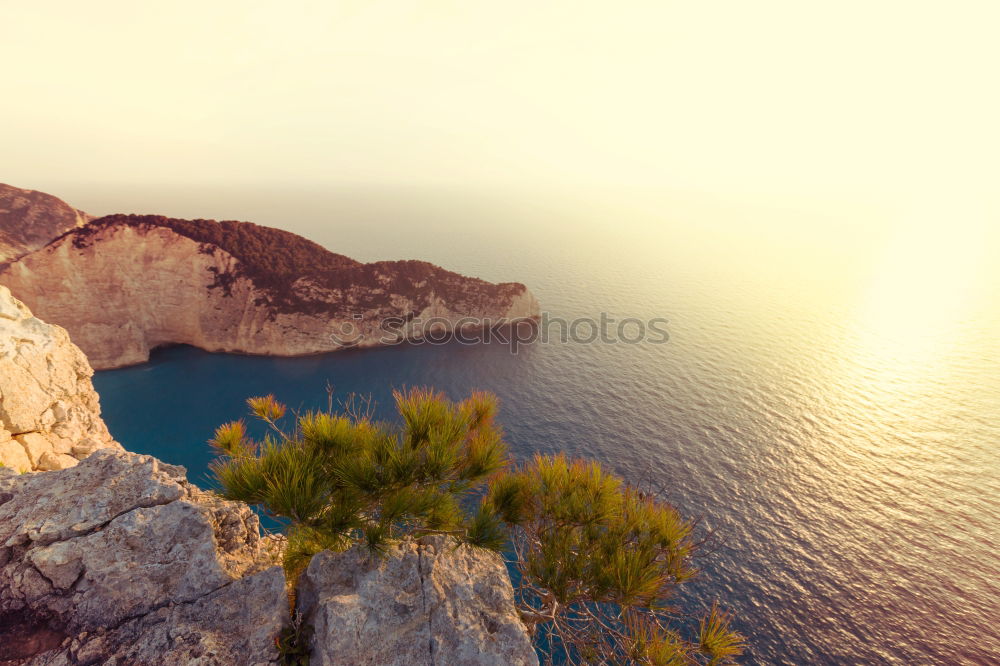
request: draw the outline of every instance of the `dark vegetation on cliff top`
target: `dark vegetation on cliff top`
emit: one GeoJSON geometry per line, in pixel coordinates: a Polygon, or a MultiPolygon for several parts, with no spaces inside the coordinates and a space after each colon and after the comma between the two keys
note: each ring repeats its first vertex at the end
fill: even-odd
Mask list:
{"type": "Polygon", "coordinates": [[[293,233],[248,222],[174,219],[163,216],[115,214],[96,219],[84,227],[69,232],[76,248],[87,247],[98,232],[117,225],[144,228],[162,227],[200,243],[202,252],[212,254],[216,246],[240,260],[239,269],[226,273],[216,273],[212,288],[220,288],[228,295],[236,278],[246,277],[267,294],[267,302],[275,311],[313,314],[350,315],[362,310],[379,309],[384,313],[401,314],[391,303],[393,295],[412,301],[411,315],[428,306],[431,292],[447,301],[452,310],[468,313],[505,306],[525,289],[520,283],[495,284],[448,271],[427,262],[411,260],[363,263],[330,251],[318,244],[293,233]],[[309,284],[298,283],[303,277],[309,284]]]}

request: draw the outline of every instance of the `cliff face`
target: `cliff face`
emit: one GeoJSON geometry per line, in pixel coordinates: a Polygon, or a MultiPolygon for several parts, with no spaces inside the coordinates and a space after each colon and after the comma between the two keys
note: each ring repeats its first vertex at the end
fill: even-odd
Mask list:
{"type": "Polygon", "coordinates": [[[66,331],[35,318],[27,307],[14,298],[6,287],[0,286],[0,463],[16,471],[51,470],[70,467],[97,449],[118,446],[112,439],[100,415],[99,399],[90,381],[93,371],[81,351],[70,341],[66,331]]]}
{"type": "Polygon", "coordinates": [[[539,304],[523,284],[493,284],[455,274],[424,262],[404,261],[363,264],[332,252],[293,234],[248,223],[176,220],[153,216],[109,216],[67,233],[46,246],[0,269],[0,284],[6,285],[42,317],[65,327],[97,370],[143,362],[152,348],[177,342],[212,351],[273,355],[297,355],[332,351],[349,346],[371,346],[469,325],[474,327],[533,318],[539,314],[539,304]]]}
{"type": "Polygon", "coordinates": [[[16,259],[47,244],[53,239],[72,229],[83,225],[91,218],[87,214],[77,210],[55,197],[41,192],[17,188],[0,183],[0,264],[16,259]]]}

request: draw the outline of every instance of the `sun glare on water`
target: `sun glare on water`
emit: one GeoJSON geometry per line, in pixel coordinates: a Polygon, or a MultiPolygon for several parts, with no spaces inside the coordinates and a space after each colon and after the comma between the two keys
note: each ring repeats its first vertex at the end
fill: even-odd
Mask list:
{"type": "Polygon", "coordinates": [[[896,370],[928,363],[953,344],[964,319],[973,315],[988,269],[989,225],[983,217],[956,217],[965,212],[956,209],[940,210],[936,207],[923,211],[894,234],[874,272],[863,300],[859,321],[864,342],[861,347],[880,357],[896,370]]]}

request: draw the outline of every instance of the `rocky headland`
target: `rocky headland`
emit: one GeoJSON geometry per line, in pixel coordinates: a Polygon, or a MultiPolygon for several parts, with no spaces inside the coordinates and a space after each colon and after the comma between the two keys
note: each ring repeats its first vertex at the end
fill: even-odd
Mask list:
{"type": "MultiPolygon", "coordinates": [[[[154,347],[185,343],[208,351],[287,356],[327,352],[353,346],[372,346],[444,331],[532,319],[539,315],[539,303],[522,283],[492,283],[464,276],[421,261],[358,262],[289,232],[244,222],[175,219],[152,215],[114,215],[92,219],[77,211],[81,218],[71,226],[49,225],[53,235],[44,245],[27,251],[6,250],[11,259],[0,266],[0,284],[6,285],[40,317],[66,328],[97,370],[145,362],[154,347]]],[[[0,229],[16,229],[26,214],[23,206],[16,217],[0,211],[0,229]]]]}

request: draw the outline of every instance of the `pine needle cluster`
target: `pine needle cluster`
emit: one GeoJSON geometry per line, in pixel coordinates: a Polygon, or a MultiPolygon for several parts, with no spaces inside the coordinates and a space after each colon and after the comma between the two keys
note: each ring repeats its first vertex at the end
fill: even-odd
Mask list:
{"type": "Polygon", "coordinates": [[[374,553],[384,553],[390,543],[404,537],[448,532],[478,545],[501,547],[501,541],[483,542],[474,518],[466,518],[460,502],[507,462],[507,452],[501,428],[495,423],[496,399],[488,393],[475,393],[459,404],[425,388],[393,393],[402,426],[326,411],[298,414],[290,431],[281,428],[286,408],[271,395],[247,400],[253,414],[268,426],[268,434],[259,442],[248,437],[246,425],[240,420],[219,426],[211,443],[221,456],[210,465],[224,497],[259,506],[267,513],[289,524],[285,564],[290,573],[300,571],[312,555],[324,549],[340,550],[361,543],[374,553]]]}
{"type": "Polygon", "coordinates": [[[697,545],[692,536],[693,524],[683,519],[673,507],[607,473],[596,462],[572,461],[560,456],[538,456],[519,468],[507,469],[493,478],[479,510],[505,525],[513,540],[517,576],[516,592],[523,621],[538,634],[539,643],[547,647],[550,656],[568,663],[604,664],[637,663],[661,666],[687,664],[725,664],[742,652],[743,638],[729,629],[729,617],[714,606],[702,619],[685,618],[670,602],[679,585],[696,575],[691,560],[697,545]],[[692,625],[693,640],[681,638],[684,619],[692,625]]]}

